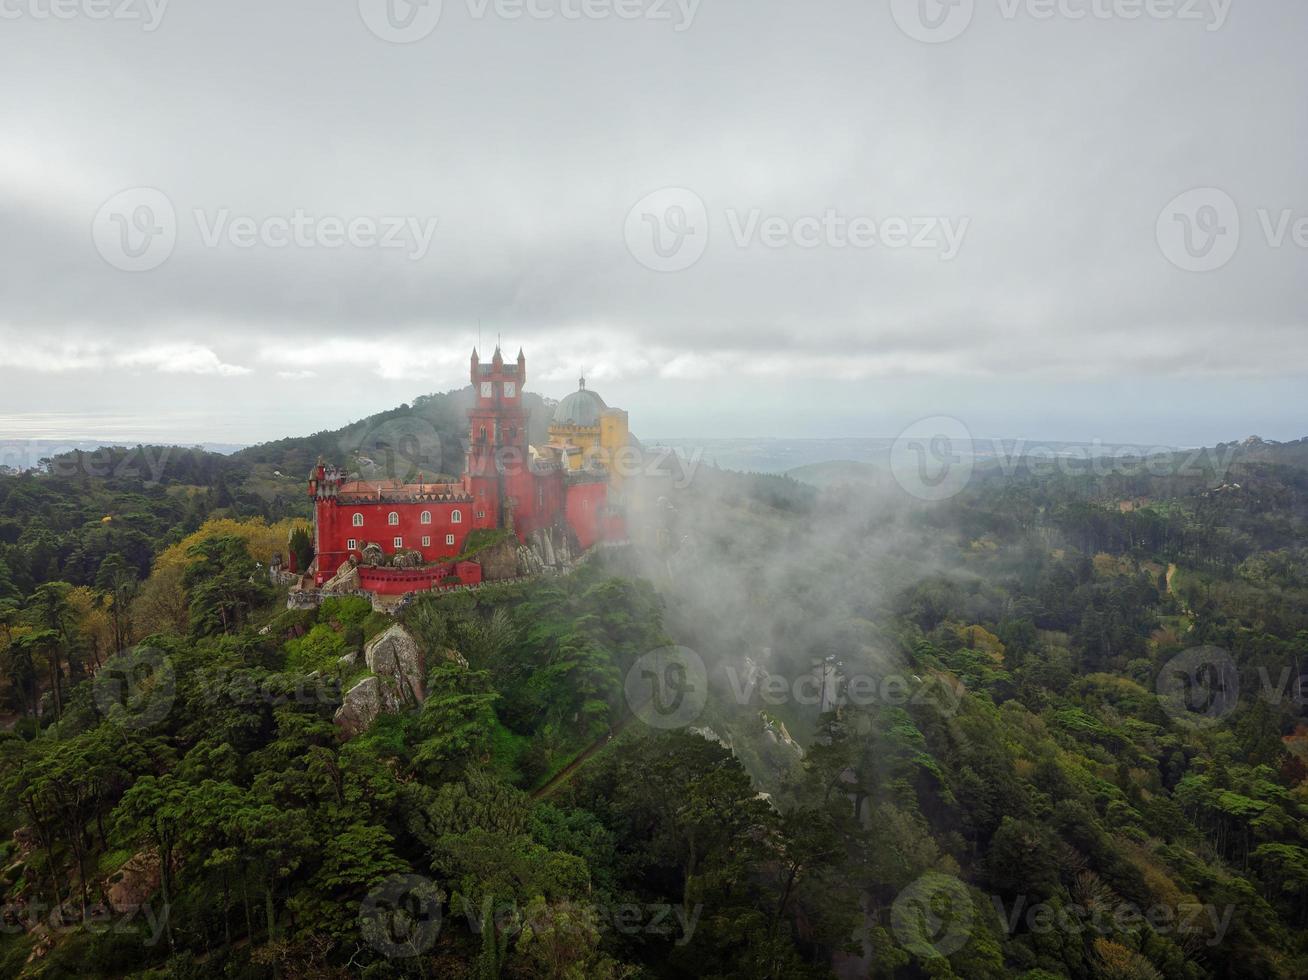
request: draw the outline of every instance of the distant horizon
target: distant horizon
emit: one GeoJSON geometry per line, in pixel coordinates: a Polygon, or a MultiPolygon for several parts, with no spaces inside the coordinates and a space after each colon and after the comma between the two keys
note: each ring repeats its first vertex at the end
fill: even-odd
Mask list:
{"type": "MultiPolygon", "coordinates": [[[[163,433],[151,434],[133,431],[113,434],[49,434],[30,431],[15,431],[3,427],[3,422],[12,416],[0,416],[0,448],[6,445],[42,445],[58,453],[62,444],[68,451],[98,447],[117,447],[130,448],[141,445],[203,450],[226,455],[284,439],[306,438],[318,432],[338,430],[365,421],[366,417],[335,426],[246,441],[216,438],[193,438],[163,433]]],[[[1125,440],[1084,439],[1016,433],[972,432],[973,442],[1004,444],[1018,442],[1030,446],[1101,446],[1105,449],[1182,450],[1243,442],[1255,438],[1275,444],[1291,443],[1308,438],[1308,434],[1281,438],[1257,432],[1213,438],[1202,441],[1172,441],[1137,438],[1125,440]]],[[[695,444],[783,443],[891,443],[903,433],[887,433],[867,435],[779,435],[766,433],[754,434],[696,435],[674,434],[646,435],[634,432],[644,445],[678,447],[695,444]]],[[[0,466],[5,462],[0,451],[0,466]]]]}

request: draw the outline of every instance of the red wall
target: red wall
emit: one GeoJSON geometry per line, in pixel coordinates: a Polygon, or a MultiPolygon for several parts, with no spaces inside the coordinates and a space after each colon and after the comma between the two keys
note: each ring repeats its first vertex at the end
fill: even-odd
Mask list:
{"type": "Polygon", "coordinates": [[[469,532],[476,528],[494,526],[491,513],[481,520],[476,519],[477,506],[473,500],[403,502],[346,502],[330,499],[317,501],[318,539],[318,584],[333,576],[351,553],[358,559],[366,543],[376,542],[387,556],[396,554],[393,538],[403,538],[403,551],[419,551],[426,563],[461,554],[469,532]],[[356,512],[364,515],[362,528],[353,526],[353,516],[356,512]],[[432,524],[421,524],[422,512],[430,512],[432,524]],[[399,523],[395,526],[388,523],[389,513],[397,513],[399,523]],[[456,524],[452,518],[455,511],[461,512],[462,521],[456,524]],[[358,546],[352,551],[346,547],[352,537],[358,546]],[[447,545],[445,537],[454,534],[454,544],[447,545]],[[430,545],[424,546],[421,539],[430,537],[430,545]]]}
{"type": "Polygon", "coordinates": [[[566,492],[566,506],[565,515],[568,523],[575,533],[582,550],[587,550],[602,537],[604,512],[606,508],[608,487],[606,483],[581,483],[568,486],[566,492]]]}
{"type": "Polygon", "coordinates": [[[444,579],[457,576],[459,585],[475,585],[482,581],[482,567],[475,562],[467,561],[427,568],[409,570],[389,568],[360,567],[360,584],[363,591],[386,595],[399,595],[413,592],[454,587],[444,579]]]}

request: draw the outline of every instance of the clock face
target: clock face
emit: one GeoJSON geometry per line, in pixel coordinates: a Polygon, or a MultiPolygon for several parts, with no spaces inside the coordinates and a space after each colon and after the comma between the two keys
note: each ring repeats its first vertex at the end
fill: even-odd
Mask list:
{"type": "Polygon", "coordinates": [[[493,383],[488,381],[481,382],[481,397],[486,398],[492,397],[493,393],[493,383]]]}
{"type": "Polygon", "coordinates": [[[511,398],[515,397],[516,387],[515,383],[511,382],[504,382],[504,398],[511,398]]]}

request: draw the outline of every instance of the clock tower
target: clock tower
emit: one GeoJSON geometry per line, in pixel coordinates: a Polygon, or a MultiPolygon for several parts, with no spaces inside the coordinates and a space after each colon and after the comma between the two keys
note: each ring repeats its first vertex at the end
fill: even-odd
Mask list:
{"type": "Polygon", "coordinates": [[[525,357],[520,349],[515,363],[506,363],[497,344],[490,364],[481,363],[476,348],[472,353],[470,371],[475,406],[468,410],[470,425],[465,479],[475,500],[476,519],[479,526],[503,526],[506,483],[530,469],[527,423],[522,397],[526,376],[525,357]]]}

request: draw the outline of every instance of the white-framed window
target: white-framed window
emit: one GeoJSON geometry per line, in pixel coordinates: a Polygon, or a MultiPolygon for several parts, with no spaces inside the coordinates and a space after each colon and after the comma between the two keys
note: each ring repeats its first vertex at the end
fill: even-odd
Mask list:
{"type": "Polygon", "coordinates": [[[430,525],[432,522],[432,516],[430,511],[423,511],[420,516],[420,523],[424,525],[430,525]]]}
{"type": "Polygon", "coordinates": [[[392,526],[399,526],[399,516],[397,512],[390,512],[388,516],[388,524],[392,526]]]}
{"type": "Polygon", "coordinates": [[[431,536],[422,536],[422,547],[426,548],[431,546],[431,536]]]}
{"type": "Polygon", "coordinates": [[[395,537],[393,540],[393,547],[398,550],[403,548],[404,546],[402,537],[395,537]]]}
{"type": "Polygon", "coordinates": [[[484,511],[476,511],[476,519],[484,519],[486,515],[484,511]]]}
{"type": "Polygon", "coordinates": [[[451,523],[457,524],[462,523],[463,518],[461,510],[456,509],[451,512],[451,523]]]}
{"type": "Polygon", "coordinates": [[[446,534],[446,546],[453,546],[455,543],[455,535],[451,534],[446,534]]]}
{"type": "Polygon", "coordinates": [[[350,538],[347,542],[347,550],[352,551],[358,550],[358,544],[357,539],[350,538]]]}
{"type": "Polygon", "coordinates": [[[352,522],[354,527],[360,527],[364,526],[364,517],[363,513],[357,512],[353,514],[352,522]]]}

